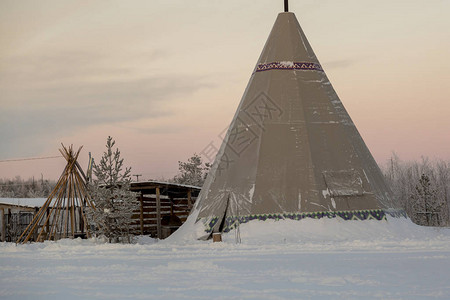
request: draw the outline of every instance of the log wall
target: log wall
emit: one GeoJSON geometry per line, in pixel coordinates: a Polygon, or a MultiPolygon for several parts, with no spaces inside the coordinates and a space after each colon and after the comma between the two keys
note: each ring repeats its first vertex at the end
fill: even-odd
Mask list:
{"type": "MultiPolygon", "coordinates": [[[[141,205],[140,209],[135,212],[132,217],[132,233],[138,235],[150,235],[156,238],[157,236],[157,205],[156,196],[140,196],[141,205]]],[[[171,199],[160,197],[160,211],[162,220],[170,218],[171,216],[176,216],[183,224],[189,215],[190,209],[188,198],[175,198],[171,199]]],[[[161,224],[162,230],[162,238],[166,237],[176,230],[180,226],[175,224],[166,224],[163,220],[161,224]]],[[[192,203],[196,200],[193,197],[192,203]]]]}

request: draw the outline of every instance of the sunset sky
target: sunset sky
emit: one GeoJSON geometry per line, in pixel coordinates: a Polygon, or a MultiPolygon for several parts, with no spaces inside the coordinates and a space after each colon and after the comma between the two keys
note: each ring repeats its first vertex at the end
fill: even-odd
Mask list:
{"type": "MultiPolygon", "coordinates": [[[[171,178],[178,170],[178,160],[185,160],[194,153],[199,153],[210,143],[220,146],[219,134],[226,128],[232,118],[277,15],[283,8],[283,0],[230,0],[74,1],[45,0],[33,1],[1,0],[0,8],[0,178],[11,178],[15,176],[57,179],[65,164],[64,158],[13,162],[4,161],[23,158],[56,156],[61,143],[83,146],[80,162],[85,167],[89,151],[98,160],[102,153],[108,134],[114,138],[133,174],[142,174],[141,179],[171,178]]],[[[343,0],[339,1],[290,0],[290,11],[295,13],[325,71],[377,162],[384,164],[394,150],[403,160],[418,159],[422,156],[450,160],[450,0],[370,1],[343,0]]]]}

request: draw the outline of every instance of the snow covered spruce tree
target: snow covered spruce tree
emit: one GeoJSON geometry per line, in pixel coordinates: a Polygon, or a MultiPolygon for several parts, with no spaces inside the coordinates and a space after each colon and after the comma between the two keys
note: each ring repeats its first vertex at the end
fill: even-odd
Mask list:
{"type": "Polygon", "coordinates": [[[134,211],[139,210],[139,204],[136,193],[130,191],[131,175],[130,177],[131,168],[127,168],[123,169],[123,160],[120,156],[120,152],[117,148],[113,150],[115,142],[109,135],[106,145],[107,150],[104,153],[99,163],[93,165],[93,172],[96,178],[89,185],[90,194],[95,204],[96,209],[89,209],[86,214],[90,220],[90,224],[95,224],[94,233],[98,236],[104,236],[111,242],[131,242],[132,235],[130,231],[131,217],[134,211]]]}

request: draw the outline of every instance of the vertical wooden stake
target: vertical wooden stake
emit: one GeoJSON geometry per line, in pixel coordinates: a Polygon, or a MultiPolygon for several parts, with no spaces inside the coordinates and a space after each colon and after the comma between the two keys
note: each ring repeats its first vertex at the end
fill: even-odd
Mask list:
{"type": "MultiPolygon", "coordinates": [[[[50,226],[49,222],[46,222],[46,226],[47,236],[47,238],[49,234],[50,226]]],[[[47,207],[46,212],[46,219],[49,219],[49,216],[50,212],[49,207],[47,207]]]]}
{"type": "MultiPolygon", "coordinates": [[[[36,230],[33,235],[33,238],[36,243],[37,240],[37,231],[39,230],[36,230]]],[[[37,214],[39,210],[39,207],[35,207],[35,211],[34,214],[37,214]]],[[[43,229],[43,227],[41,230],[42,233],[43,229]]]]}
{"type": "MultiPolygon", "coordinates": [[[[11,221],[12,217],[11,210],[9,207],[7,210],[6,216],[7,214],[6,219],[6,228],[11,228],[12,226],[11,221]]],[[[10,236],[9,239],[10,241],[14,241],[12,239],[12,236],[10,236]]],[[[9,233],[8,234],[9,236],[9,233]]]]}
{"type": "Polygon", "coordinates": [[[191,189],[188,189],[187,193],[188,203],[188,207],[189,211],[191,210],[192,206],[191,191],[191,189]]]}
{"type": "Polygon", "coordinates": [[[157,219],[157,238],[160,239],[161,239],[162,236],[161,231],[161,211],[160,192],[160,188],[158,187],[156,187],[156,201],[157,219]]]}
{"type": "Polygon", "coordinates": [[[83,237],[84,235],[84,225],[85,227],[84,222],[82,212],[83,207],[81,203],[80,202],[80,206],[78,211],[79,213],[78,212],[79,218],[79,223],[80,233],[83,237]]]}
{"type": "Polygon", "coordinates": [[[170,206],[170,216],[172,217],[174,215],[174,211],[173,207],[174,203],[173,200],[173,196],[169,196],[170,206]]]}
{"type": "Polygon", "coordinates": [[[222,237],[221,233],[214,233],[212,234],[213,238],[213,242],[222,242],[222,237]]]}
{"type": "Polygon", "coordinates": [[[1,211],[1,216],[2,220],[1,227],[1,234],[2,238],[1,241],[4,242],[6,241],[6,221],[5,217],[4,208],[2,208],[1,211]]]}
{"type": "Polygon", "coordinates": [[[140,227],[141,235],[145,234],[144,233],[144,227],[143,210],[143,198],[142,193],[139,198],[140,202],[140,227]]]}

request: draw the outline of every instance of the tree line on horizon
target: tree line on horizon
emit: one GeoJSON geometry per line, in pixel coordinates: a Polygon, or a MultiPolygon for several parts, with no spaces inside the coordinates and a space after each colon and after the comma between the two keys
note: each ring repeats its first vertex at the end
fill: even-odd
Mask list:
{"type": "MultiPolygon", "coordinates": [[[[403,161],[394,153],[385,165],[380,168],[400,205],[406,212],[413,222],[420,225],[435,226],[450,226],[450,163],[440,159],[434,160],[424,157],[419,161],[403,161]]],[[[7,198],[46,198],[56,185],[56,181],[42,179],[37,181],[32,178],[25,180],[17,176],[13,179],[0,179],[0,197],[7,198]]],[[[195,154],[185,162],[179,160],[179,173],[167,181],[176,183],[197,186],[202,186],[211,165],[203,162],[201,156],[195,154]]]]}
{"type": "Polygon", "coordinates": [[[12,179],[0,179],[0,198],[47,198],[55,187],[57,182],[54,180],[45,179],[35,180],[34,177],[26,179],[21,178],[21,176],[16,176],[12,179]]]}
{"type": "Polygon", "coordinates": [[[413,222],[419,225],[430,226],[450,226],[450,163],[440,159],[432,160],[426,157],[422,157],[420,161],[402,161],[394,152],[387,164],[381,168],[388,184],[391,188],[395,198],[413,222]]]}
{"type": "MultiPolygon", "coordinates": [[[[424,157],[419,161],[402,161],[394,152],[387,164],[381,168],[387,182],[390,187],[397,202],[405,211],[412,221],[418,225],[429,226],[450,226],[450,163],[443,160],[434,160],[424,157]]],[[[209,163],[203,164],[201,157],[195,154],[186,162],[179,161],[179,174],[172,179],[172,182],[191,185],[202,186],[204,181],[211,166],[209,163]]]]}

